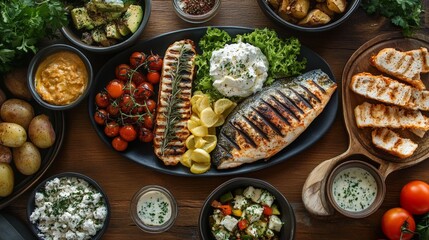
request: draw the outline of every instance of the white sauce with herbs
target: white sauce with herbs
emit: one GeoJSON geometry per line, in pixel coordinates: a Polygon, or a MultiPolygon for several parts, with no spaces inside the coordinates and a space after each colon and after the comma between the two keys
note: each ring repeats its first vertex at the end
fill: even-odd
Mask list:
{"type": "Polygon", "coordinates": [[[367,171],[361,168],[355,167],[345,169],[338,173],[334,179],[332,187],[332,191],[334,200],[338,206],[347,211],[353,212],[357,212],[362,211],[369,207],[374,201],[377,194],[377,185],[374,177],[367,171]]]}
{"type": "Polygon", "coordinates": [[[146,225],[153,226],[159,226],[164,224],[170,220],[172,212],[171,208],[171,204],[169,200],[166,195],[158,191],[149,191],[142,195],[139,199],[137,205],[137,210],[138,216],[142,222],[146,225]]]}
{"type": "Polygon", "coordinates": [[[241,42],[233,44],[227,44],[224,48],[214,51],[213,52],[210,61],[210,76],[214,78],[213,86],[222,94],[227,97],[231,97],[235,96],[242,97],[246,97],[251,95],[262,89],[264,83],[268,76],[268,72],[269,64],[267,59],[260,49],[250,44],[241,42]]]}

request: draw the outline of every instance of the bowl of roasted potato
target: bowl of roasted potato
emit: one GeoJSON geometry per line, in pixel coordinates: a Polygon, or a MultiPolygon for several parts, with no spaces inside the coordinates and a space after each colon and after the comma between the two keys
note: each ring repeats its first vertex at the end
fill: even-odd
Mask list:
{"type": "Polygon", "coordinates": [[[295,30],[307,32],[320,32],[332,29],[338,26],[347,20],[351,15],[359,6],[361,0],[258,0],[258,3],[263,12],[274,21],[284,27],[290,28],[295,30]]]}

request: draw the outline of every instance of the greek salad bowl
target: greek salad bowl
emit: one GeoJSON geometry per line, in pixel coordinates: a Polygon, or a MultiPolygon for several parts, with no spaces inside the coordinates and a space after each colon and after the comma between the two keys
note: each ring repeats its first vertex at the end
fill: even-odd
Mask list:
{"type": "Polygon", "coordinates": [[[201,239],[205,240],[214,239],[228,239],[233,236],[242,239],[259,239],[264,238],[290,240],[294,239],[295,231],[295,217],[293,208],[286,198],[273,186],[267,182],[259,179],[239,177],[226,181],[215,189],[206,199],[201,209],[199,217],[199,230],[201,239]]]}
{"type": "Polygon", "coordinates": [[[91,52],[102,53],[113,53],[128,47],[137,41],[141,36],[149,20],[151,9],[151,0],[138,0],[128,1],[116,0],[108,3],[96,1],[91,1],[84,5],[84,4],[69,6],[70,12],[70,22],[68,26],[64,26],[61,31],[65,38],[78,47],[91,52]]]}
{"type": "Polygon", "coordinates": [[[50,177],[41,182],[34,190],[30,196],[27,205],[27,216],[31,231],[39,239],[101,239],[108,226],[110,217],[110,206],[106,195],[98,183],[89,177],[79,173],[71,172],[64,172],[50,177]]]}

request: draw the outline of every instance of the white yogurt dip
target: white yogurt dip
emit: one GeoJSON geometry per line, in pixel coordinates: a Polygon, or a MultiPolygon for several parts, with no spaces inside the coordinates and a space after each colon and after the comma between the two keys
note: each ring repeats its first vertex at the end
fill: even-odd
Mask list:
{"type": "Polygon", "coordinates": [[[227,44],[224,48],[213,51],[210,61],[210,75],[214,80],[213,85],[223,96],[230,97],[236,96],[241,97],[246,97],[251,95],[262,89],[264,83],[268,76],[269,63],[266,57],[259,48],[247,43],[240,42],[233,44],[227,44]]]}
{"type": "Polygon", "coordinates": [[[145,193],[139,198],[137,205],[137,214],[140,219],[145,225],[154,226],[160,226],[168,222],[172,214],[171,203],[167,197],[164,193],[157,191],[153,190],[145,193]]]}
{"type": "Polygon", "coordinates": [[[332,187],[332,196],[336,204],[341,208],[347,211],[353,212],[357,212],[362,211],[368,208],[374,201],[376,197],[377,193],[377,184],[375,178],[367,171],[361,168],[357,167],[351,167],[343,170],[336,175],[333,182],[332,187]]]}

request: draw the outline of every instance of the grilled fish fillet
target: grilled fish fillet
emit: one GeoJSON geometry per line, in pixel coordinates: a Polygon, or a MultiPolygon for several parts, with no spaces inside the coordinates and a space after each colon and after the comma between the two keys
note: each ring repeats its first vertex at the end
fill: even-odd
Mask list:
{"type": "Polygon", "coordinates": [[[429,91],[424,90],[420,90],[411,86],[404,84],[385,76],[381,75],[375,76],[369,73],[362,72],[364,73],[359,73],[353,76],[350,85],[352,91],[368,98],[410,109],[429,111],[429,91]]]}
{"type": "Polygon", "coordinates": [[[248,98],[237,106],[227,119],[221,129],[218,138],[218,143],[212,154],[213,163],[220,169],[224,169],[236,167],[246,163],[250,163],[262,159],[267,159],[280,151],[295,140],[310,124],[322,111],[337,87],[337,84],[329,78],[329,76],[320,70],[314,70],[292,79],[278,80],[272,85],[263,89],[259,92],[248,98]]]}
{"type": "Polygon", "coordinates": [[[381,71],[397,78],[406,82],[419,89],[425,89],[425,85],[420,78],[420,74],[429,72],[429,54],[427,48],[422,48],[405,52],[399,51],[393,48],[385,48],[380,51],[375,55],[371,57],[371,64],[381,71]]]}
{"type": "Polygon", "coordinates": [[[412,155],[417,148],[419,146],[410,139],[403,138],[393,131],[387,128],[377,128],[372,131],[372,141],[375,146],[395,156],[402,158],[406,158],[412,155]]]}
{"type": "Polygon", "coordinates": [[[417,129],[426,131],[429,130],[429,118],[423,115],[420,111],[416,110],[410,110],[395,106],[387,106],[383,104],[372,104],[365,102],[360,105],[356,106],[354,110],[356,122],[359,128],[368,127],[383,127],[398,128],[417,129]]]}
{"type": "Polygon", "coordinates": [[[188,39],[175,42],[169,46],[164,57],[158,97],[157,113],[155,121],[154,136],[154,151],[157,157],[163,161],[165,165],[176,165],[186,150],[185,142],[190,133],[187,127],[187,122],[191,116],[191,106],[190,101],[192,93],[192,82],[194,74],[195,66],[194,62],[196,54],[194,42],[188,39]]]}

